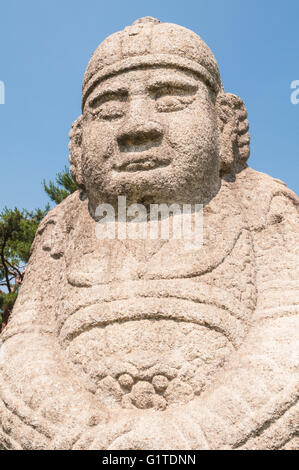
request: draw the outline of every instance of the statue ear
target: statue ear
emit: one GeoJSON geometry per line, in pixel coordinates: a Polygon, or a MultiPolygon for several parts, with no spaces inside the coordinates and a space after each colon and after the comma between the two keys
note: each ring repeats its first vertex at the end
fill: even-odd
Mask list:
{"type": "Polygon", "coordinates": [[[70,171],[79,188],[84,189],[83,177],[82,172],[82,122],[83,116],[81,115],[72,125],[71,130],[69,134],[70,139],[69,146],[70,153],[69,155],[70,167],[70,171]]]}
{"type": "Polygon", "coordinates": [[[247,118],[247,112],[243,101],[236,95],[225,93],[223,92],[218,95],[216,104],[218,113],[218,123],[220,134],[220,171],[222,174],[231,172],[232,171],[237,172],[245,167],[250,154],[250,146],[249,125],[247,118]]]}

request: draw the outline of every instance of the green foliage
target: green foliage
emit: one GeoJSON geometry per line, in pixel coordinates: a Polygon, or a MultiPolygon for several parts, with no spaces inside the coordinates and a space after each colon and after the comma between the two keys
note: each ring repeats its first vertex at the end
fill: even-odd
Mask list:
{"type": "Polygon", "coordinates": [[[6,306],[11,312],[12,309],[18,294],[19,286],[17,286],[15,291],[13,292],[8,293],[0,292],[0,308],[2,312],[6,306]]]}
{"type": "Polygon", "coordinates": [[[30,247],[35,235],[36,230],[40,222],[49,209],[48,205],[45,210],[37,209],[34,211],[30,212],[24,209],[21,212],[18,208],[10,209],[5,208],[0,214],[0,249],[4,249],[5,258],[15,262],[22,262],[26,263],[29,259],[30,247]]]}
{"type": "Polygon", "coordinates": [[[45,180],[43,180],[42,184],[45,191],[52,201],[58,204],[69,195],[78,189],[76,184],[71,175],[69,169],[65,166],[63,171],[56,174],[55,182],[51,181],[47,184],[45,180]]]}

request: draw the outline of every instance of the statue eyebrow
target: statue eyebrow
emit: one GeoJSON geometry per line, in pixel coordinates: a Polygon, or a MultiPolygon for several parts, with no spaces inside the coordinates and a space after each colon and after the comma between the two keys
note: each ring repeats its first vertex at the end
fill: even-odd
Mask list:
{"type": "Polygon", "coordinates": [[[154,80],[148,85],[147,89],[150,91],[155,91],[159,89],[160,88],[170,86],[170,87],[182,89],[190,92],[191,91],[195,92],[198,88],[197,82],[176,78],[170,78],[164,77],[166,78],[159,78],[155,80],[154,80]]]}
{"type": "Polygon", "coordinates": [[[95,95],[95,96],[90,99],[89,104],[89,105],[93,106],[94,105],[99,103],[97,102],[104,102],[114,98],[119,98],[123,99],[127,97],[128,95],[128,91],[126,88],[122,87],[116,87],[118,88],[110,87],[106,87],[103,89],[98,91],[95,95]]]}

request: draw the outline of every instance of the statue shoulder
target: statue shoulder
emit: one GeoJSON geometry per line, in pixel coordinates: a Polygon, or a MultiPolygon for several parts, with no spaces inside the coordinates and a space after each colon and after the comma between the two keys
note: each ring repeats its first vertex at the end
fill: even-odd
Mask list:
{"type": "Polygon", "coordinates": [[[252,229],[259,230],[275,223],[279,223],[289,218],[298,220],[299,214],[299,198],[293,191],[289,189],[285,183],[280,180],[263,173],[259,172],[248,167],[237,175],[236,182],[241,203],[245,211],[247,222],[252,229]]]}
{"type": "Polygon", "coordinates": [[[59,204],[49,211],[45,217],[42,220],[37,230],[34,241],[31,248],[31,255],[33,254],[41,248],[44,252],[50,252],[50,255],[54,258],[60,258],[63,253],[63,247],[65,240],[72,229],[76,220],[77,220],[79,214],[87,204],[86,202],[82,202],[79,191],[76,191],[70,195],[59,204]]]}
{"type": "Polygon", "coordinates": [[[47,219],[52,218],[66,218],[69,213],[71,212],[78,211],[82,205],[82,201],[80,198],[80,194],[79,189],[64,199],[62,202],[49,211],[42,221],[40,225],[42,225],[47,219]]]}

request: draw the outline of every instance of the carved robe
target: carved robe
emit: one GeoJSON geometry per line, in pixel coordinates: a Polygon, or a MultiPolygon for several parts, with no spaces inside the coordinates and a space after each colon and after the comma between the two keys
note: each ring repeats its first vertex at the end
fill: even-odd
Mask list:
{"type": "Polygon", "coordinates": [[[47,214],[39,227],[22,288],[9,323],[2,336],[0,400],[0,448],[13,449],[93,448],[98,449],[231,449],[277,449],[298,447],[298,306],[299,300],[298,271],[298,198],[279,181],[246,168],[232,180],[223,181],[219,193],[204,209],[204,245],[196,251],[185,250],[182,240],[96,240],[95,222],[89,214],[87,201],[81,201],[77,192],[47,214]]]}

